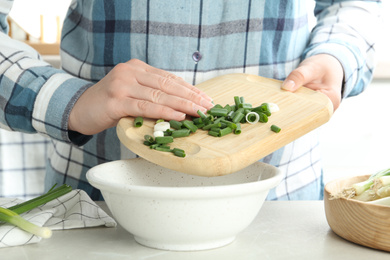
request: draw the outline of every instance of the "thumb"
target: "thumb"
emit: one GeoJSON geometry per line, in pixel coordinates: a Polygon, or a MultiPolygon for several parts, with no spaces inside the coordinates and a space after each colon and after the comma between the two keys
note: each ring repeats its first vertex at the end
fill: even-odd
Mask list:
{"type": "Polygon", "coordinates": [[[310,82],[312,80],[313,80],[314,73],[312,73],[308,66],[302,65],[300,65],[294,70],[289,74],[282,84],[282,89],[293,92],[295,91],[303,85],[310,82]]]}

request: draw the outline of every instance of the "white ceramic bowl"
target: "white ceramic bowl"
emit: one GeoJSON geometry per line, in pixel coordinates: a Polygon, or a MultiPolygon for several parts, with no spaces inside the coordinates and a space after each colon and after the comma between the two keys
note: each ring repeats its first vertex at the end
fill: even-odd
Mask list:
{"type": "Polygon", "coordinates": [[[88,181],[95,187],[101,190],[103,196],[113,216],[122,227],[134,235],[135,240],[139,243],[146,246],[160,249],[180,251],[188,251],[209,249],[223,246],[233,241],[238,233],[244,230],[254,219],[258,213],[270,189],[276,186],[282,180],[281,172],[276,168],[267,164],[257,162],[238,172],[224,176],[214,177],[205,177],[190,175],[167,169],[149,162],[141,158],[116,161],[99,165],[89,170],[87,174],[88,181]]]}

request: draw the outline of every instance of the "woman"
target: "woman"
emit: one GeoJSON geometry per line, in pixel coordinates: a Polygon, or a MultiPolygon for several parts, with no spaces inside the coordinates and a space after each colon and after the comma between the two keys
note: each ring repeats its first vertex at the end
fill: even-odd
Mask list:
{"type": "MultiPolygon", "coordinates": [[[[372,77],[375,57],[375,28],[378,22],[380,1],[317,1],[315,11],[318,25],[309,33],[306,1],[281,0],[277,1],[254,0],[221,1],[209,0],[187,1],[174,0],[169,2],[145,0],[123,1],[72,1],[64,23],[61,42],[61,55],[63,71],[56,70],[36,58],[36,54],[14,45],[12,40],[2,35],[0,54],[2,76],[0,86],[4,91],[0,121],[3,128],[33,133],[37,132],[51,137],[52,148],[47,166],[46,189],[57,183],[68,183],[74,187],[86,190],[93,199],[100,199],[100,193],[88,184],[84,175],[88,169],[103,162],[136,156],[121,145],[113,128],[121,117],[128,116],[138,116],[182,120],[186,114],[195,115],[198,109],[205,111],[212,107],[212,99],[192,86],[222,74],[239,72],[259,75],[284,81],[283,88],[293,92],[302,85],[326,93],[337,110],[342,98],[358,94],[366,88],[372,77]]],[[[268,199],[322,199],[322,174],[317,134],[313,131],[261,160],[279,167],[286,176],[279,186],[270,192],[268,199]]],[[[2,1],[2,28],[6,28],[5,16],[10,7],[9,1],[2,1]]]]}

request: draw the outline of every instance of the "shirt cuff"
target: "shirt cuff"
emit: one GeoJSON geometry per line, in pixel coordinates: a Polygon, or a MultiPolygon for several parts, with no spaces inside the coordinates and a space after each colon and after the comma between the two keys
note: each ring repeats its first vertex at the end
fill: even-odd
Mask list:
{"type": "Polygon", "coordinates": [[[68,130],[68,120],[71,111],[79,97],[93,84],[89,82],[64,73],[58,73],[51,76],[42,87],[35,101],[33,113],[33,126],[38,132],[48,136],[56,140],[81,146],[90,140],[92,136],[85,135],[72,131],[68,130]]]}

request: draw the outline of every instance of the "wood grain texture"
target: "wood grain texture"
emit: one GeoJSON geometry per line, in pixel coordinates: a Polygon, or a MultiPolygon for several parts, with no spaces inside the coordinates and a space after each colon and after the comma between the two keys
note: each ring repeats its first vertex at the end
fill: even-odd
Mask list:
{"type": "Polygon", "coordinates": [[[367,179],[369,175],[340,179],[329,182],[325,187],[324,201],[326,217],[329,225],[334,232],[341,237],[347,240],[355,243],[361,245],[390,252],[390,207],[381,205],[376,205],[365,202],[362,202],[350,199],[341,199],[329,200],[331,194],[336,194],[352,184],[360,182],[367,179]]]}
{"type": "Polygon", "coordinates": [[[256,107],[264,102],[274,102],[280,107],[280,111],[272,114],[267,123],[249,124],[242,124],[242,133],[238,135],[231,134],[220,138],[209,136],[206,131],[200,130],[188,137],[175,139],[171,146],[180,148],[185,150],[187,155],[185,158],[179,158],[170,153],[166,153],[152,150],[143,144],[145,134],[152,134],[155,120],[144,119],[144,125],[140,128],[133,127],[133,118],[129,117],[121,119],[117,127],[117,134],[122,143],[129,149],[145,159],[167,168],[190,174],[205,176],[218,176],[233,173],[249,165],[300,137],[327,122],[333,113],[333,107],[328,97],[323,94],[303,87],[294,93],[281,90],[281,81],[275,80],[253,75],[243,74],[227,74],[196,85],[214,99],[215,104],[234,104],[234,96],[243,96],[247,102],[256,107]],[[283,129],[278,133],[274,133],[269,129],[273,123],[283,129]]]}

